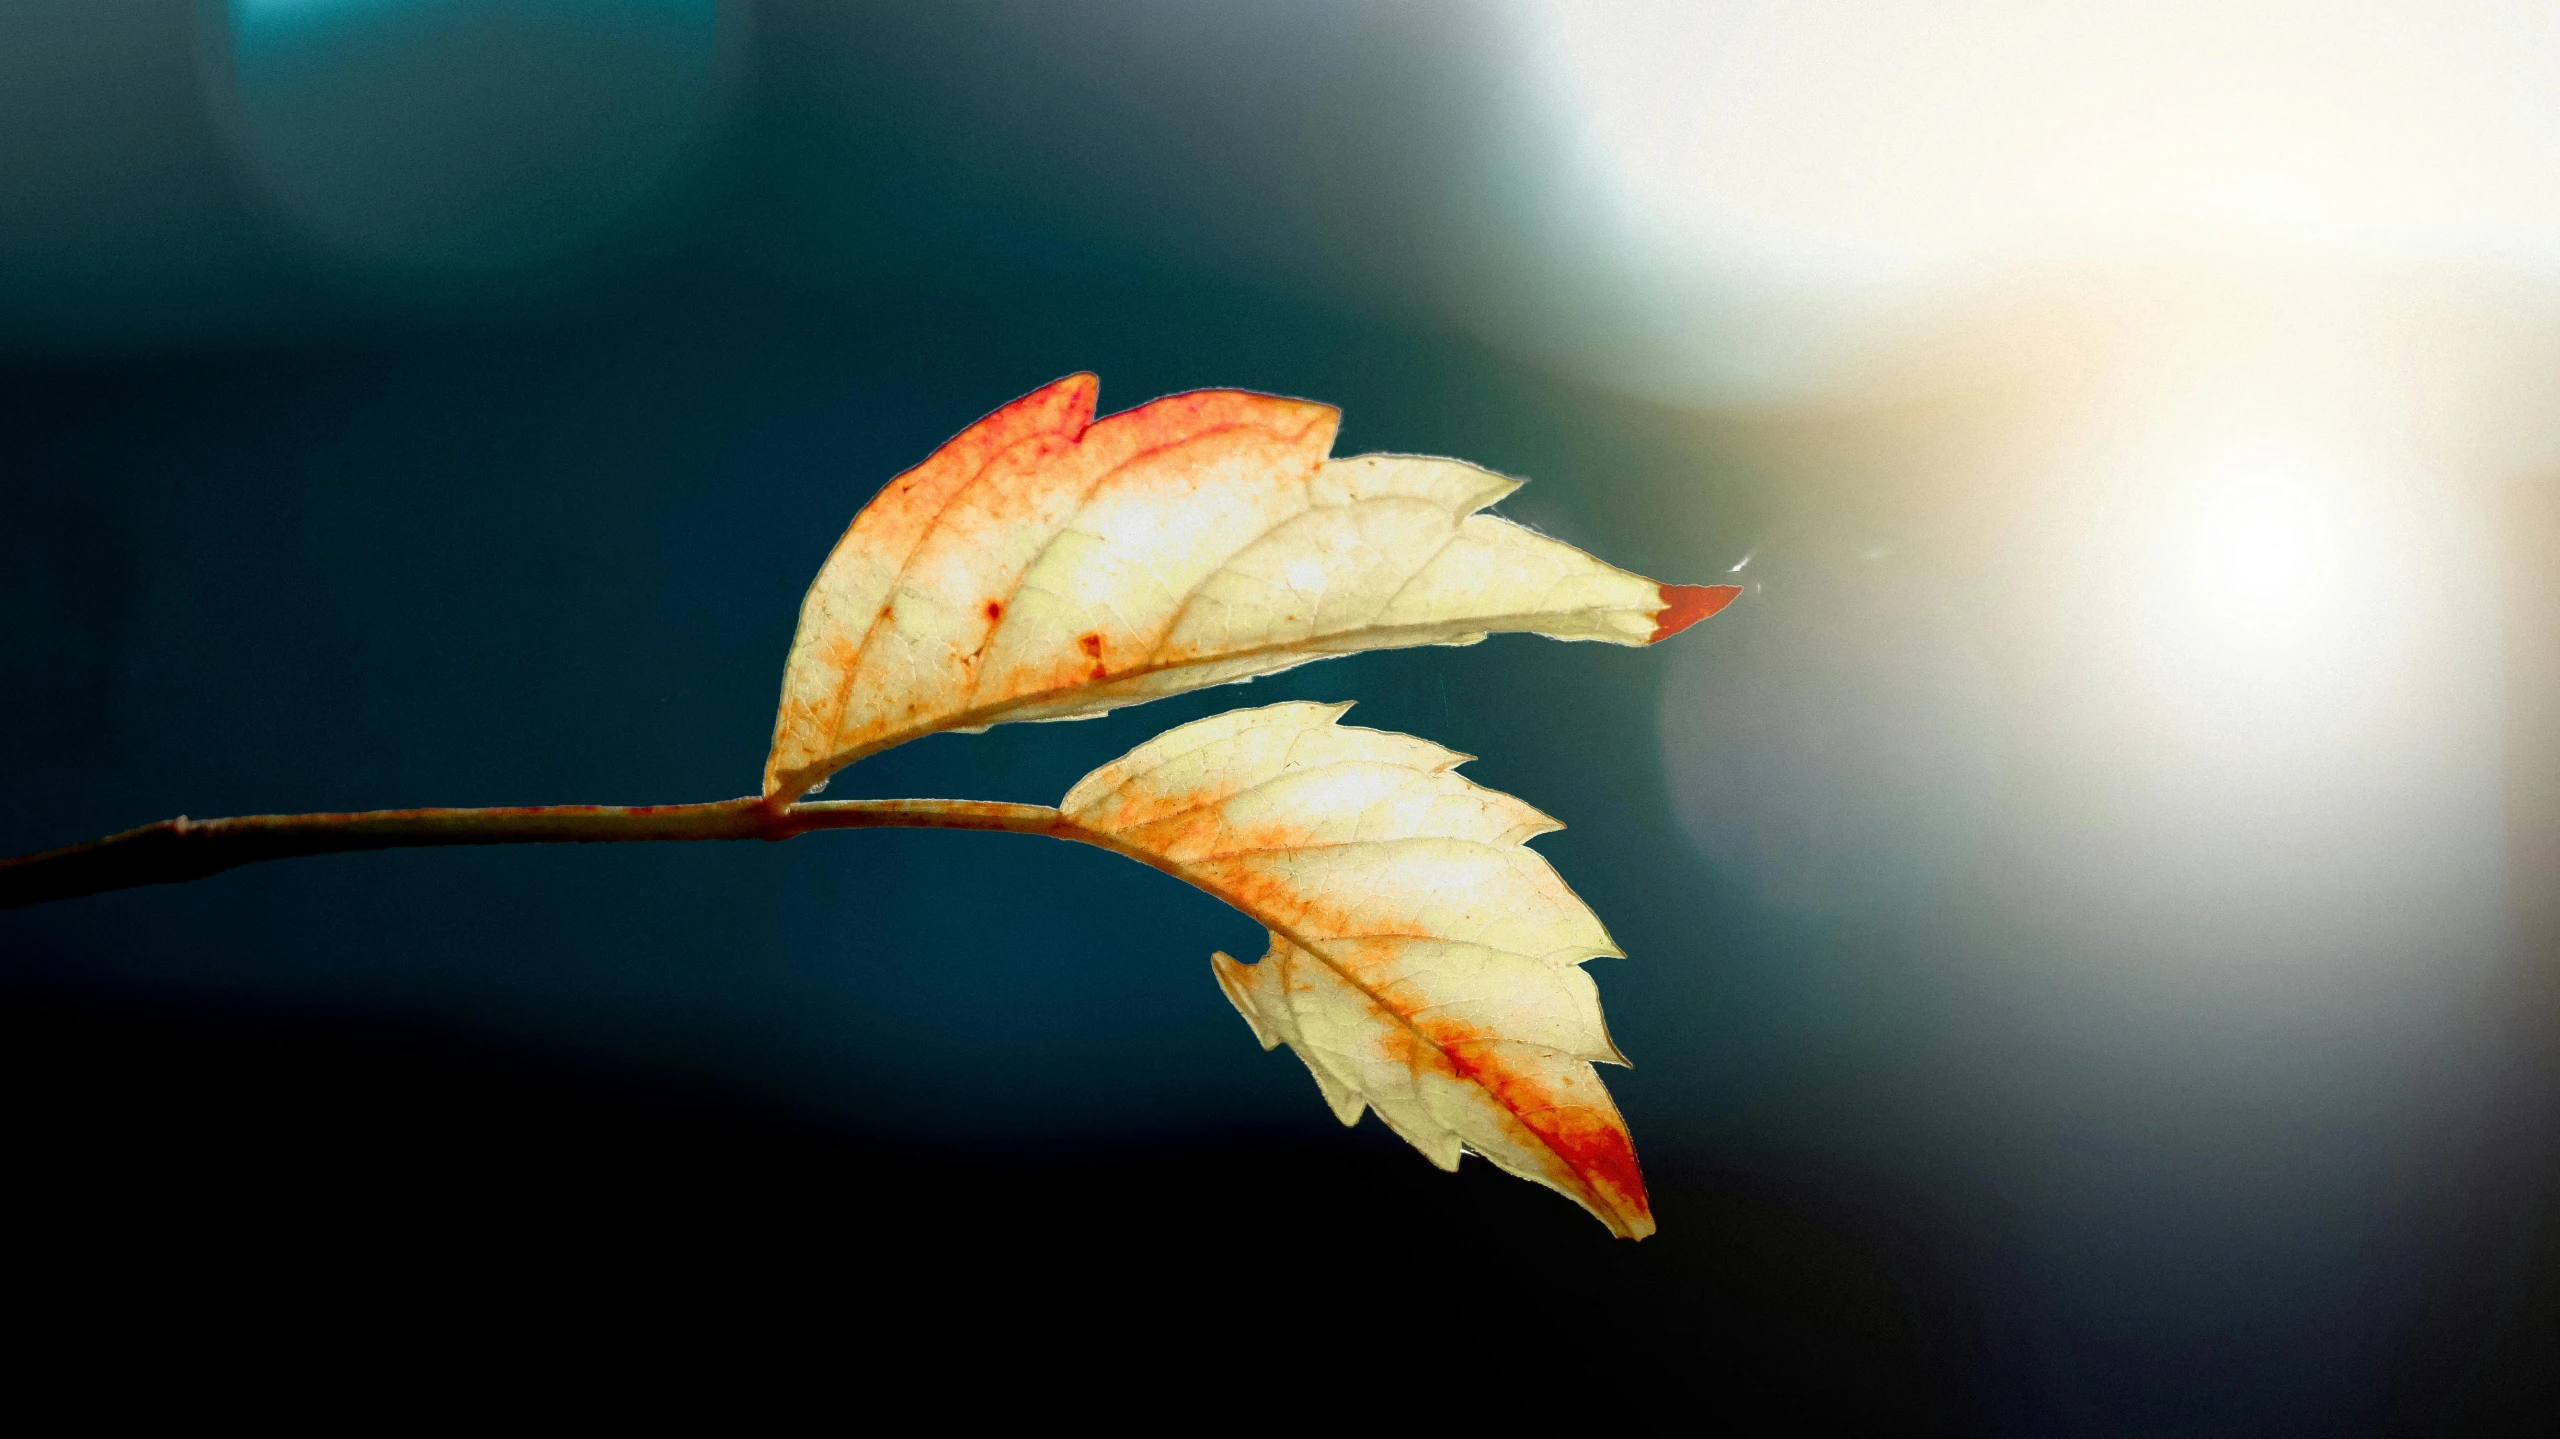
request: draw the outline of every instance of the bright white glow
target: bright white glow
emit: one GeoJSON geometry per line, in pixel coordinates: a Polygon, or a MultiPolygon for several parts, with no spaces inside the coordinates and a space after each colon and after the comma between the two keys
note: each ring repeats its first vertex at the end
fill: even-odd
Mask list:
{"type": "Polygon", "coordinates": [[[2104,666],[2142,695],[2157,738],[2251,768],[2281,753],[2290,765],[2317,748],[2370,743],[2417,657],[2403,580],[2426,582],[2436,525],[2420,515],[2434,481],[2377,452],[2292,431],[2197,436],[2158,429],[2127,436],[2107,462],[2085,475],[2085,507],[2076,522],[2094,542],[2079,578],[2101,597],[2092,613],[2104,666]]]}
{"type": "Polygon", "coordinates": [[[2218,642],[2262,645],[2300,639],[2321,613],[2340,605],[2341,558],[2334,507],[2343,476],[2315,461],[2280,452],[2226,457],[2206,471],[2194,507],[2191,576],[2199,634],[2218,642]]]}
{"type": "Polygon", "coordinates": [[[1803,283],[1855,283],[1923,276],[2041,255],[2071,259],[2269,244],[2334,260],[2481,259],[2560,274],[2560,7],[2543,0],[2069,0],[1529,0],[1541,8],[1545,43],[1587,116],[1597,160],[1614,173],[1641,226],[1727,270],[1803,283]]]}

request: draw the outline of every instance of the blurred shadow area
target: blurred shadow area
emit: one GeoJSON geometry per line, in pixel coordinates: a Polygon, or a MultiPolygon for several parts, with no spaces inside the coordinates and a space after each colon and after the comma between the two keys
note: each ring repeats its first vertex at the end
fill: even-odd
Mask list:
{"type": "Polygon", "coordinates": [[[1355,308],[1501,333],[1547,349],[1595,315],[1611,234],[1566,113],[1537,79],[1518,7],[1458,0],[1389,7],[1342,3],[1193,6],[1153,0],[1025,6],[695,0],[143,0],[110,8],[66,0],[27,0],[0,17],[0,342],[39,351],[113,349],[339,331],[388,318],[445,325],[545,312],[642,274],[749,277],[813,296],[874,298],[1005,270],[1063,277],[1130,265],[1187,265],[1355,308]]]}
{"type": "MultiPolygon", "coordinates": [[[[2517,997],[2547,1055],[2560,1051],[2560,478],[2541,476],[2507,486],[2503,499],[2508,731],[2506,788],[2510,884],[2524,991],[2517,997]]],[[[2477,1207],[2486,1221],[2451,1282],[2441,1287],[2427,1320],[2434,1331],[2458,1330],[2489,1315],[2490,1347],[2444,1367],[2492,1377],[2479,1407],[2489,1413],[2560,1416],[2560,1368],[2549,1361],[2560,1348],[2560,1142],[2549,1117],[2560,1105],[2546,1067],[2535,1097],[2541,1108],[2512,1118],[2517,1139],[2477,1207]],[[2498,1243],[2504,1209],[2522,1210],[2528,1244],[2516,1250],[2498,1243]]]]}
{"type": "Polygon", "coordinates": [[[1946,1302],[1909,1231],[1713,1177],[1657,1190],[1665,1235],[1640,1247],[1541,1221],[1550,1198],[1477,1165],[1442,1176],[1399,1147],[1212,1142],[1153,1152],[1013,1164],[869,1142],[698,1090],[561,1067],[415,1030],[242,1013],[158,1011],[20,991],[0,1005],[12,1163],[45,1181],[21,1189],[12,1294],[51,1316],[19,1362],[142,1344],[172,1381],[254,1393],[297,1384],[313,1366],[451,1393],[515,1374],[547,1390],[633,1365],[786,1367],[815,1385],[980,1417],[1092,1409],[1128,1418],[1244,1408],[1322,1416],[1359,1402],[1428,1408],[1499,1393],[1507,1415],[1679,1412],[1803,1433],[1953,1432],[1928,1307],[1946,1302]]]}
{"type": "Polygon", "coordinates": [[[2509,756],[2507,793],[2511,873],[2519,946],[2533,960],[2548,1003],[2560,1004],[2560,477],[2540,477],[2508,486],[2504,498],[2509,756]]]}

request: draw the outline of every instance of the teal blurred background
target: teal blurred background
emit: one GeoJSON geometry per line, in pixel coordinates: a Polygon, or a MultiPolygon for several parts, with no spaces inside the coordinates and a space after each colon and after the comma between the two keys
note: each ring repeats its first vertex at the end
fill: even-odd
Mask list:
{"type": "Polygon", "coordinates": [[[1340,1131],[1293,1059],[1260,1054],[1205,972],[1251,923],[1136,865],[1011,837],[875,832],[760,845],[334,856],[0,916],[23,1228],[73,1343],[123,1342],[246,1293],[385,1314],[457,1296],[536,1327],[613,1316],[680,1336],[780,1295],[825,1302],[793,1335],[831,1378],[967,1367],[987,1395],[1145,1406],[1105,1364],[1290,1334],[1423,1391],[1502,1402],[1521,1361],[1486,1336],[1504,1305],[1572,1318],[1542,1345],[1602,1408],[1783,1432],[2226,1435],[2537,1432],[2551,1418],[2560,1261],[2560,959],[2560,435],[2554,432],[2560,50],[2531,7],[2474,6],[2429,27],[2390,7],[1845,7],[1295,3],[892,6],[788,0],[16,0],[0,29],[0,852],[39,849],[175,814],[725,798],[754,788],[800,591],[869,493],[988,408],[1072,369],[1100,373],[1106,410],[1212,384],[1321,398],[1345,412],[1340,450],[1449,453],[1532,481],[1505,512],[1649,575],[1747,587],[1714,623],[1646,652],[1521,640],[1353,658],[1079,724],[936,737],[862,763],[828,793],[1042,800],[1162,728],[1246,702],[1358,699],[1355,721],[1434,738],[1571,828],[1538,843],[1629,953],[1592,966],[1632,1071],[1608,1072],[1657,1190],[1660,1238],[1619,1246],[1564,1202],[1471,1165],[1442,1177],[1371,1124],[1340,1131]]]}

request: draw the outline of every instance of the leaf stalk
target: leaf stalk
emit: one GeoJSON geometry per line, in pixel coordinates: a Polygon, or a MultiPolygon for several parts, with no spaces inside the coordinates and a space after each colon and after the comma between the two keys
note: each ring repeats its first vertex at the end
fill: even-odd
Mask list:
{"type": "Polygon", "coordinates": [[[808,802],[772,808],[758,795],[730,800],[665,806],[551,806],[419,809],[247,816],[198,821],[182,816],[64,848],[0,860],[0,908],[18,908],[114,890],[197,879],[249,863],[302,856],[395,848],[504,844],[783,840],[817,830],[900,827],[984,830],[1080,837],[1053,806],[972,800],[900,799],[808,802]]]}

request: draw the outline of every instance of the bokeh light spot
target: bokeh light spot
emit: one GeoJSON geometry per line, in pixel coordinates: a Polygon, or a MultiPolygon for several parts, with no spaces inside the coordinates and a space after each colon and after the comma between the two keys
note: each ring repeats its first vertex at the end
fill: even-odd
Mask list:
{"type": "Polygon", "coordinates": [[[607,238],[666,190],[701,146],[725,81],[723,13],[719,0],[273,0],[232,0],[223,39],[228,69],[213,86],[227,113],[238,161],[284,220],[344,259],[432,271],[487,272],[538,264],[607,238]]]}

